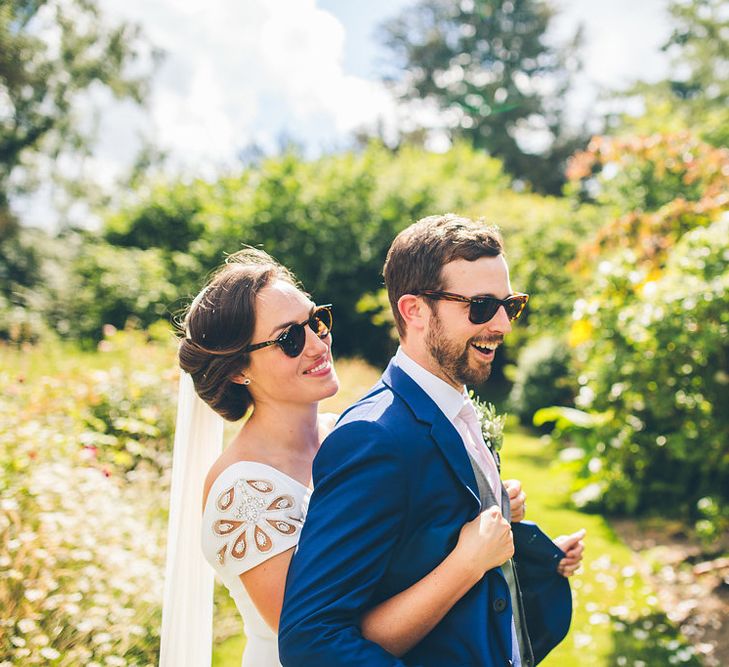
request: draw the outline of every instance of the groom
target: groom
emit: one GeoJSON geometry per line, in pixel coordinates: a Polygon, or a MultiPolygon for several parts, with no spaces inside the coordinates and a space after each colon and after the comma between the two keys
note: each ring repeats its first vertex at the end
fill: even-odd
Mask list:
{"type": "Polygon", "coordinates": [[[495,505],[509,520],[509,496],[500,481],[496,463],[484,446],[464,384],[479,384],[488,378],[495,353],[526,303],[526,295],[513,295],[499,233],[493,228],[451,214],[426,218],[403,230],[392,243],[383,274],[400,339],[400,348],[378,383],[367,395],[344,413],[316,456],[313,473],[315,486],[298,549],[289,572],[279,634],[280,660],[287,667],[383,666],[456,667],[532,666],[566,635],[571,614],[570,586],[556,571],[564,555],[535,525],[512,523],[518,578],[512,559],[492,569],[455,604],[428,635],[399,660],[362,636],[359,624],[362,612],[407,588],[430,572],[453,549],[463,524],[495,505]]]}

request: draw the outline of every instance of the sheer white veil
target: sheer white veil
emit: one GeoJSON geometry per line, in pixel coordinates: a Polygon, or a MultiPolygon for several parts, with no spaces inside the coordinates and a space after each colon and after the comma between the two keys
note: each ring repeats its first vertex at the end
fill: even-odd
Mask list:
{"type": "Polygon", "coordinates": [[[222,451],[223,437],[223,419],[196,395],[191,375],[181,371],[175,438],[174,443],[161,635],[160,667],[210,667],[212,655],[212,627],[214,571],[204,559],[201,542],[203,485],[208,471],[222,451]]]}

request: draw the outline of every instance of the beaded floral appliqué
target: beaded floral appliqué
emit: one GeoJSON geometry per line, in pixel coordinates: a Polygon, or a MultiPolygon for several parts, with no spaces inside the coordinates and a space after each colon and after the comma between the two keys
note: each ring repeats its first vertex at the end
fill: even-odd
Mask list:
{"type": "Polygon", "coordinates": [[[249,550],[249,539],[259,552],[266,553],[273,548],[273,541],[267,530],[272,529],[284,535],[292,535],[298,531],[302,523],[301,519],[289,515],[295,505],[294,498],[289,494],[275,495],[275,487],[272,482],[260,479],[241,479],[220,493],[216,500],[216,508],[227,517],[214,522],[212,528],[214,535],[221,537],[235,537],[233,542],[228,541],[217,551],[217,560],[223,566],[228,554],[235,559],[242,560],[249,550]]]}

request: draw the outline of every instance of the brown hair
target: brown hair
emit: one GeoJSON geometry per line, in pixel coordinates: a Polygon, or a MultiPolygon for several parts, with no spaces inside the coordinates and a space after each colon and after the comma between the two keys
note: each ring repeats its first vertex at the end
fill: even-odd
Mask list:
{"type": "Polygon", "coordinates": [[[474,261],[482,257],[494,257],[503,253],[503,242],[497,227],[451,213],[423,218],[400,232],[394,240],[388,252],[383,271],[384,278],[391,307],[399,335],[403,339],[406,334],[405,323],[398,309],[398,301],[402,295],[416,293],[421,290],[439,290],[443,287],[441,283],[443,266],[457,259],[474,261]]]}
{"type": "Polygon", "coordinates": [[[293,274],[262,250],[247,248],[229,256],[189,307],[182,323],[184,335],[180,342],[178,355],[180,367],[192,376],[196,392],[208,405],[226,420],[235,421],[243,417],[253,402],[247,387],[232,381],[249,363],[249,354],[242,351],[251,343],[256,321],[256,295],[274,280],[282,280],[299,287],[293,274]]]}

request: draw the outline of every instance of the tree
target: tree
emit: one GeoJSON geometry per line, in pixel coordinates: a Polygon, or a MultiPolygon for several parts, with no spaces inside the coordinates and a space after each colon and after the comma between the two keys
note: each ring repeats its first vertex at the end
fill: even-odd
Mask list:
{"type": "Polygon", "coordinates": [[[511,174],[530,183],[537,190],[558,194],[564,181],[563,170],[567,157],[586,142],[586,137],[571,131],[565,125],[565,95],[569,88],[573,72],[580,66],[577,54],[580,38],[579,31],[567,45],[558,48],[547,44],[544,37],[555,13],[547,3],[539,0],[422,0],[382,26],[382,41],[394,56],[394,71],[385,77],[402,101],[436,105],[451,137],[464,137],[477,148],[484,149],[502,160],[511,174]],[[539,135],[548,145],[537,153],[526,146],[539,135]]]}
{"type": "Polygon", "coordinates": [[[90,132],[82,128],[79,106],[89,100],[84,94],[104,88],[118,98],[129,98],[141,104],[147,89],[148,75],[130,70],[139,66],[143,53],[143,42],[138,28],[124,22],[110,27],[105,23],[94,0],[0,0],[0,233],[6,232],[15,225],[9,210],[11,195],[34,189],[33,166],[40,155],[56,159],[62,154],[85,154],[93,137],[90,132]]]}

